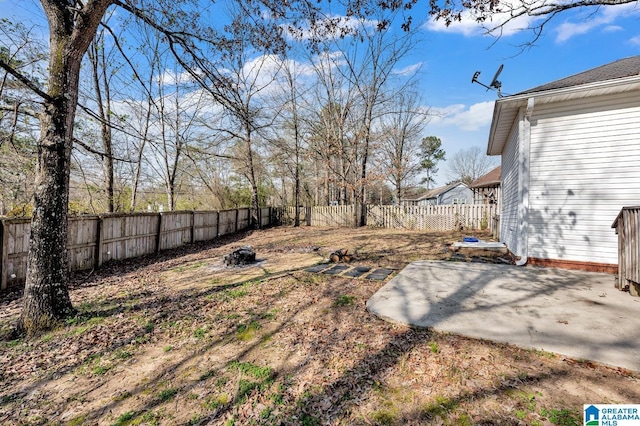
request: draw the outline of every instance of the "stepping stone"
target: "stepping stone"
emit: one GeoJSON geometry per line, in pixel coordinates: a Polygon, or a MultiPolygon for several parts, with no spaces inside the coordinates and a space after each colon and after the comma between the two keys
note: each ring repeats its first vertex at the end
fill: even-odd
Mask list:
{"type": "Polygon", "coordinates": [[[384,268],[380,268],[375,270],[371,273],[365,277],[366,279],[383,281],[381,280],[383,280],[390,275],[393,271],[393,270],[388,269],[384,268]]]}
{"type": "Polygon", "coordinates": [[[307,272],[317,273],[322,271],[328,268],[330,266],[327,264],[319,264],[303,269],[307,272]]]}
{"type": "Polygon", "coordinates": [[[322,271],[322,273],[332,275],[336,275],[341,273],[349,268],[349,266],[343,265],[336,265],[326,270],[322,271]]]}
{"type": "Polygon", "coordinates": [[[346,276],[350,277],[357,278],[370,271],[371,269],[370,267],[362,266],[358,266],[349,271],[344,273],[343,276],[346,276]]]}

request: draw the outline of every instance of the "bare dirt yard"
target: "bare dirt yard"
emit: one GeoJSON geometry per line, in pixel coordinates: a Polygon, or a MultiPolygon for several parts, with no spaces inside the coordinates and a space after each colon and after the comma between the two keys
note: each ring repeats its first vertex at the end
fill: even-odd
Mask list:
{"type": "MultiPolygon", "coordinates": [[[[245,233],[144,258],[74,275],[71,295],[79,314],[56,329],[33,339],[0,340],[0,424],[5,425],[156,425],[429,425],[582,425],[582,403],[640,403],[640,374],[537,351],[387,323],[369,314],[364,307],[368,298],[395,274],[381,281],[306,272],[305,268],[324,261],[335,249],[346,248],[354,257],[350,264],[399,269],[417,259],[462,259],[448,250],[448,244],[461,238],[463,234],[367,229],[282,227],[245,233]],[[224,268],[221,257],[246,244],[256,250],[259,263],[251,267],[224,268]]],[[[20,310],[21,294],[14,292],[0,295],[0,334],[7,336],[20,310]]]]}

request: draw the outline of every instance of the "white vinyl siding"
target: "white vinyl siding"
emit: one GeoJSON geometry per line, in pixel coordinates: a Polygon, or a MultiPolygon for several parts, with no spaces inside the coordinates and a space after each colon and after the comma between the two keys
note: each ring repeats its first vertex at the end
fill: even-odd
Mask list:
{"type": "Polygon", "coordinates": [[[529,222],[528,256],[536,258],[591,262],[617,264],[617,236],[610,226],[623,206],[640,204],[640,96],[635,92],[536,106],[531,122],[529,222]]]}
{"type": "Polygon", "coordinates": [[[501,240],[506,244],[510,251],[517,255],[521,254],[517,248],[518,214],[519,195],[518,190],[518,154],[519,150],[518,131],[518,124],[516,121],[512,129],[506,146],[502,156],[501,181],[502,195],[500,221],[500,232],[501,240]]]}

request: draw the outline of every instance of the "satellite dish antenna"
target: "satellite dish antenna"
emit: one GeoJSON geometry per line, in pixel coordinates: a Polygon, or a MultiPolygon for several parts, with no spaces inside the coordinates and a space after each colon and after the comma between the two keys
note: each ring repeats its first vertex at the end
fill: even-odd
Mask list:
{"type": "Polygon", "coordinates": [[[487,89],[487,91],[490,89],[495,89],[497,92],[499,97],[502,97],[501,90],[502,83],[498,79],[499,76],[503,69],[504,65],[501,64],[495,74],[490,84],[487,85],[479,81],[478,78],[481,72],[476,70],[472,78],[472,83],[476,83],[479,84],[487,89]]]}

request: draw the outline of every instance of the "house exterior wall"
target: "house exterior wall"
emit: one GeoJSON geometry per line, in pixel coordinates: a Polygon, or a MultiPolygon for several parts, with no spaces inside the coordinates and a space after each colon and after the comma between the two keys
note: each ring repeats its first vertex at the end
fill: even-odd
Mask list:
{"type": "Polygon", "coordinates": [[[425,206],[432,205],[436,205],[436,199],[434,198],[429,198],[431,199],[427,199],[419,200],[416,204],[419,206],[425,206]]]}
{"type": "MultiPolygon", "coordinates": [[[[622,207],[640,204],[640,96],[638,92],[632,92],[536,106],[531,121],[529,202],[528,219],[528,255],[532,258],[617,264],[617,237],[610,227],[622,207]]],[[[513,188],[510,182],[514,167],[510,141],[503,155],[503,193],[504,197],[502,235],[507,245],[512,221],[513,188]]]]}
{"type": "Polygon", "coordinates": [[[438,205],[445,205],[454,204],[454,198],[460,204],[473,204],[473,194],[472,190],[465,186],[459,185],[442,194],[438,198],[438,205]]]}
{"type": "Polygon", "coordinates": [[[516,121],[513,126],[507,143],[502,155],[501,184],[502,197],[500,215],[500,233],[501,239],[507,246],[511,252],[518,256],[523,255],[517,244],[518,238],[518,209],[519,201],[518,180],[519,166],[518,162],[519,142],[519,122],[516,121]]]}

